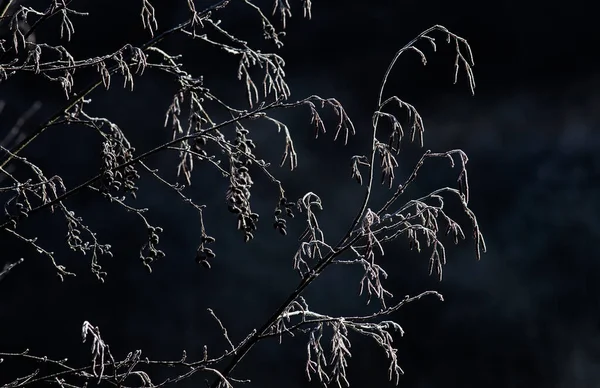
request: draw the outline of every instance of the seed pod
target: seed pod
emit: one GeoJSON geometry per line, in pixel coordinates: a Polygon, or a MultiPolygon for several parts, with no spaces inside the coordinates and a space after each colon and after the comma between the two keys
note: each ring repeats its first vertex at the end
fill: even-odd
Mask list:
{"type": "Polygon", "coordinates": [[[206,235],[202,237],[201,241],[204,243],[210,244],[215,242],[217,240],[211,236],[206,235]]]}
{"type": "Polygon", "coordinates": [[[203,266],[208,269],[211,269],[211,266],[209,262],[205,260],[198,262],[203,266]]]}
{"type": "Polygon", "coordinates": [[[208,248],[204,248],[204,251],[208,259],[213,259],[217,256],[216,255],[212,249],[208,248]]]}

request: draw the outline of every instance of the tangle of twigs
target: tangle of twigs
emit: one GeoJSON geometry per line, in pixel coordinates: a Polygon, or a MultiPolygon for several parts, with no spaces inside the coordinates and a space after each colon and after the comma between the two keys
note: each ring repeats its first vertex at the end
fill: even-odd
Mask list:
{"type": "MultiPolygon", "coordinates": [[[[50,0],[46,10],[38,10],[9,0],[0,5],[0,26],[5,30],[0,37],[0,84],[18,74],[29,73],[58,85],[65,97],[65,105],[36,128],[25,130],[25,124],[39,110],[40,102],[24,113],[0,143],[0,189],[6,218],[0,225],[4,238],[16,238],[50,261],[60,279],[74,275],[49,248],[23,233],[22,222],[47,209],[63,219],[68,248],[90,256],[90,270],[101,282],[109,275],[102,268],[103,256],[112,256],[111,245],[101,240],[80,215],[68,208],[68,200],[79,192],[89,191],[128,212],[134,213],[147,233],[147,240],[140,248],[140,262],[149,270],[167,254],[160,249],[161,227],[151,224],[148,209],[135,206],[141,170],[172,191],[199,215],[201,232],[195,261],[209,269],[217,254],[210,246],[215,241],[202,219],[205,206],[194,201],[186,192],[199,165],[218,170],[229,185],[223,198],[243,241],[252,241],[260,218],[252,208],[253,173],[265,174],[279,198],[274,209],[273,227],[286,236],[288,223],[297,215],[306,225],[292,263],[300,278],[297,286],[261,327],[237,343],[230,338],[225,324],[209,309],[229,347],[224,353],[211,356],[205,347],[203,359],[189,361],[184,350],[181,359],[157,361],[142,357],[142,350],[131,351],[123,360],[116,360],[97,327],[86,321],[82,324],[82,340],[91,343],[90,365],[79,368],[70,367],[67,361],[32,355],[27,350],[17,353],[0,352],[0,363],[9,358],[32,364],[33,372],[10,381],[0,381],[2,388],[36,386],[43,382],[66,387],[82,387],[93,382],[132,387],[164,387],[201,373],[213,376],[212,387],[230,387],[242,381],[231,378],[231,373],[260,340],[299,334],[307,335],[306,375],[326,385],[351,385],[347,378],[352,335],[366,336],[380,347],[389,360],[388,378],[397,384],[403,371],[399,364],[393,334],[403,335],[402,327],[389,316],[408,303],[429,295],[443,297],[434,291],[397,299],[385,288],[386,270],[378,263],[387,242],[400,238],[408,239],[411,249],[429,251],[430,272],[441,277],[446,255],[443,239],[448,234],[456,244],[468,235],[443,205],[448,198],[456,198],[469,221],[477,260],[486,247],[476,216],[469,206],[469,186],[466,154],[458,149],[445,152],[425,152],[408,177],[398,184],[398,156],[402,140],[423,144],[424,121],[415,107],[394,95],[384,97],[387,81],[400,55],[413,50],[425,65],[426,56],[419,43],[425,41],[436,49],[435,33],[455,47],[455,83],[460,69],[465,69],[471,93],[475,88],[472,52],[466,40],[438,25],[424,31],[397,52],[384,75],[372,118],[371,141],[364,153],[351,158],[352,176],[365,192],[346,234],[336,243],[327,240],[318,219],[325,206],[318,193],[310,191],[296,200],[289,199],[281,181],[274,174],[269,163],[261,159],[246,122],[259,119],[273,126],[285,141],[280,164],[294,170],[300,163],[291,127],[269,115],[276,109],[308,107],[316,138],[327,129],[321,114],[326,108],[338,115],[333,138],[346,142],[357,130],[339,100],[314,95],[294,101],[285,78],[285,61],[279,54],[262,52],[225,30],[215,16],[231,2],[224,0],[198,11],[192,1],[188,1],[189,19],[163,31],[151,0],[142,0],[140,22],[151,38],[141,45],[127,44],[112,53],[89,58],[76,58],[67,51],[78,21],[90,15],[75,9],[77,2],[70,0],[50,0]],[[165,125],[170,131],[171,140],[149,150],[138,151],[127,137],[128,131],[106,117],[95,117],[89,113],[90,93],[101,86],[108,90],[118,83],[130,91],[148,68],[171,76],[179,88],[165,109],[165,125]],[[22,155],[29,145],[52,127],[76,124],[90,128],[101,141],[101,168],[83,182],[68,188],[60,176],[49,174],[22,155]],[[176,34],[219,49],[235,58],[238,64],[237,76],[246,92],[248,107],[234,107],[225,102],[227,98],[207,88],[202,77],[188,72],[179,55],[167,52],[160,44],[167,36],[176,34]],[[363,273],[356,290],[379,303],[379,310],[369,315],[338,317],[312,311],[302,293],[331,264],[358,265],[363,273]],[[423,164],[434,158],[448,159],[451,167],[458,167],[457,187],[443,187],[419,198],[399,201],[407,189],[416,179],[423,164]],[[171,182],[150,164],[149,157],[160,152],[176,152],[179,162],[172,167],[183,182],[171,182]],[[40,36],[30,39],[41,24],[58,18],[63,45],[49,45],[40,36]],[[379,169],[382,183],[392,190],[384,207],[372,209],[371,195],[379,169]],[[142,369],[144,365],[164,366],[173,369],[173,376],[158,382],[142,369]],[[97,72],[97,80],[82,88],[76,83],[75,72],[86,68],[97,72]],[[408,122],[391,113],[393,108],[405,110],[408,122]],[[231,119],[218,121],[216,112],[226,112],[231,119]],[[43,363],[45,372],[33,367],[43,363]],[[262,79],[256,79],[256,71],[262,72],[262,79]]],[[[249,0],[243,2],[262,22],[264,38],[281,48],[284,35],[258,5],[249,0]]],[[[289,0],[275,0],[272,12],[280,17],[283,30],[293,13],[289,0]]],[[[11,275],[23,258],[15,258],[0,271],[0,281],[11,275]]],[[[311,0],[301,0],[304,18],[311,18],[311,0]]]]}

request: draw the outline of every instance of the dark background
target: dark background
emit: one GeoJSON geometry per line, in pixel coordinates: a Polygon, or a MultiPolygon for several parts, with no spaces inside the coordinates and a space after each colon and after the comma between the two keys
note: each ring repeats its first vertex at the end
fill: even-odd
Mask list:
{"type": "MultiPolygon", "coordinates": [[[[314,141],[307,110],[287,111],[278,115],[291,126],[301,167],[292,175],[278,169],[293,199],[313,190],[324,200],[321,222],[330,241],[337,240],[346,230],[360,202],[361,189],[349,177],[349,156],[367,152],[371,117],[382,76],[396,50],[430,25],[441,24],[469,41],[475,55],[476,96],[470,96],[464,72],[460,73],[458,85],[452,84],[454,58],[451,46],[441,45],[437,55],[421,43],[431,62],[423,68],[417,55],[409,52],[401,58],[386,90],[415,105],[425,120],[425,148],[437,152],[460,147],[470,156],[471,202],[487,240],[488,253],[476,263],[471,240],[449,250],[442,283],[427,275],[427,254],[410,254],[404,241],[389,246],[381,262],[391,275],[385,285],[398,297],[434,288],[444,294],[446,302],[425,299],[404,308],[393,317],[406,331],[404,338],[397,338],[403,387],[595,387],[600,384],[599,287],[599,192],[600,164],[598,44],[593,8],[581,0],[567,3],[534,1],[314,1],[312,21],[301,19],[301,4],[292,0],[293,14],[281,54],[287,61],[287,76],[295,99],[315,94],[340,100],[354,121],[358,132],[347,147],[332,140],[333,121],[328,134],[314,141]]],[[[215,356],[226,346],[206,309],[211,306],[237,341],[263,322],[298,283],[291,266],[301,223],[291,223],[289,236],[283,239],[269,226],[277,191],[257,176],[252,205],[264,218],[256,239],[245,246],[223,202],[226,183],[211,168],[197,167],[191,197],[207,205],[206,220],[218,256],[209,272],[193,262],[199,236],[198,215],[146,175],[140,182],[139,207],[150,206],[149,220],[165,229],[160,243],[167,254],[150,275],[138,261],[138,250],[146,235],[137,218],[87,192],[67,202],[112,247],[116,257],[102,262],[109,275],[102,285],[89,272],[89,258],[68,252],[61,242],[66,229],[62,218],[42,213],[23,224],[23,233],[35,236],[78,276],[60,283],[47,260],[5,236],[0,237],[1,261],[26,260],[0,283],[0,351],[31,349],[32,353],[70,359],[77,365],[85,365],[90,349],[79,341],[83,319],[97,325],[117,356],[139,348],[151,359],[177,359],[185,348],[190,358],[200,358],[204,343],[215,356]]],[[[147,150],[172,136],[161,124],[176,86],[166,75],[150,72],[136,81],[135,92],[122,91],[117,77],[110,91],[96,90],[89,113],[108,116],[124,130],[139,151],[147,150]]],[[[71,43],[65,44],[76,58],[110,53],[128,42],[140,46],[148,37],[141,27],[138,2],[72,2],[73,9],[91,12],[89,17],[74,17],[76,32],[71,43]]],[[[56,127],[37,139],[24,154],[51,174],[60,174],[71,187],[96,173],[100,157],[98,139],[83,128],[56,127]]],[[[297,337],[281,344],[261,342],[236,370],[235,377],[252,379],[251,387],[310,386],[304,374],[305,338],[297,337]]],[[[236,60],[180,36],[167,39],[162,47],[173,53],[181,53],[191,73],[204,74],[207,87],[243,107],[243,89],[235,79],[236,60]]],[[[31,129],[65,103],[59,88],[37,77],[21,76],[0,84],[0,97],[7,105],[0,119],[2,135],[35,100],[43,101],[42,109],[23,130],[31,129]]],[[[332,267],[305,293],[313,310],[333,315],[365,313],[365,297],[357,297],[361,271],[332,267]]],[[[349,376],[354,387],[392,386],[386,381],[387,365],[383,352],[374,342],[354,337],[349,376]]],[[[260,41],[260,20],[237,1],[219,17],[227,29],[271,52],[275,48],[260,41]]],[[[453,184],[457,172],[444,161],[435,161],[425,167],[411,195],[423,194],[435,187],[453,184]]],[[[262,155],[278,161],[285,143],[273,126],[257,126],[252,134],[262,155]]],[[[161,30],[187,18],[184,1],[154,0],[161,30]]],[[[411,145],[400,156],[399,176],[406,178],[422,151],[411,145]]],[[[160,154],[148,162],[169,177],[175,176],[174,155],[160,154]]],[[[37,34],[37,40],[58,43],[58,21],[52,21],[37,34]]],[[[0,382],[17,369],[14,364],[0,364],[0,382]]],[[[386,199],[384,190],[377,189],[374,208],[386,199]]],[[[197,386],[199,376],[180,385],[197,386]]],[[[86,84],[88,74],[80,74],[80,87],[86,84]]],[[[197,0],[197,10],[212,3],[197,0]]],[[[154,371],[157,378],[168,371],[154,371]]],[[[272,5],[263,1],[267,13],[272,5]]]]}

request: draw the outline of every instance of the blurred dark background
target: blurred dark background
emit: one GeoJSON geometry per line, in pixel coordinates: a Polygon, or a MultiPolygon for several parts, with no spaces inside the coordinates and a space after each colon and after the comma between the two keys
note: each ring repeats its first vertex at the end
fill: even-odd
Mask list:
{"type": "MultiPolygon", "coordinates": [[[[292,174],[276,167],[292,199],[314,190],[325,203],[319,218],[331,242],[344,234],[358,207],[363,190],[350,177],[350,155],[367,153],[371,118],[382,76],[396,50],[432,24],[441,24],[470,42],[475,56],[476,95],[470,96],[465,73],[461,71],[458,84],[453,86],[453,50],[438,33],[439,50],[435,55],[424,41],[420,45],[430,60],[425,68],[416,53],[406,53],[399,61],[386,90],[415,105],[425,121],[425,148],[436,152],[461,147],[470,157],[471,203],[487,240],[488,253],[477,263],[471,239],[449,249],[442,283],[427,274],[427,252],[415,256],[404,241],[389,245],[381,263],[391,273],[386,285],[397,297],[435,288],[446,300],[424,299],[404,308],[393,317],[407,332],[398,342],[400,364],[406,373],[399,382],[402,387],[600,387],[600,250],[597,244],[600,233],[600,132],[597,17],[588,2],[496,1],[314,1],[312,21],[301,18],[301,2],[291,1],[292,10],[282,51],[293,99],[315,94],[339,99],[353,119],[358,132],[346,147],[333,140],[333,120],[328,134],[314,141],[307,110],[287,111],[276,114],[291,126],[301,166],[292,174]]],[[[89,344],[81,344],[80,331],[84,319],[98,326],[117,357],[139,348],[151,359],[175,359],[186,349],[189,358],[199,358],[205,343],[214,356],[226,346],[206,309],[212,307],[236,342],[262,323],[296,286],[298,279],[291,267],[301,223],[292,221],[287,238],[269,227],[277,190],[257,174],[252,206],[263,218],[255,240],[245,245],[224,202],[225,181],[212,168],[198,165],[190,196],[207,206],[205,221],[208,233],[216,237],[214,267],[208,271],[193,261],[200,234],[198,214],[150,177],[142,175],[137,206],[150,208],[149,221],[165,229],[160,242],[168,257],[156,263],[151,274],[139,263],[138,252],[147,232],[138,218],[88,192],[74,197],[68,203],[105,242],[111,242],[116,257],[102,261],[108,275],[103,285],[89,272],[89,258],[69,252],[63,244],[66,227],[60,215],[38,214],[23,223],[23,231],[57,254],[58,260],[79,275],[59,282],[48,260],[5,234],[0,239],[0,265],[22,257],[26,260],[0,282],[0,351],[21,351],[28,347],[35,354],[69,358],[77,366],[89,361],[89,344]]],[[[162,123],[176,86],[170,77],[150,70],[137,80],[134,92],[122,90],[117,76],[110,91],[98,89],[91,96],[90,114],[106,116],[119,125],[141,153],[172,136],[162,123]]],[[[140,46],[149,36],[141,27],[139,2],[71,2],[72,8],[91,13],[88,17],[73,16],[76,32],[70,43],[62,42],[76,58],[106,54],[129,42],[140,46]]],[[[71,187],[96,173],[100,158],[99,139],[85,128],[57,127],[46,131],[23,154],[46,170],[46,175],[60,174],[71,187]]],[[[305,337],[261,343],[237,368],[234,377],[253,379],[247,387],[316,387],[305,378],[305,337]]],[[[166,40],[161,47],[173,54],[181,53],[190,73],[204,74],[206,86],[235,105],[245,106],[243,87],[235,78],[237,60],[178,35],[166,40]]],[[[20,115],[39,99],[43,107],[22,129],[31,130],[65,103],[61,90],[40,77],[18,76],[0,84],[0,98],[6,105],[0,118],[2,138],[20,115]]],[[[365,297],[358,297],[360,270],[332,267],[305,294],[314,311],[333,315],[365,313],[365,297]]],[[[374,342],[354,337],[349,375],[353,387],[389,386],[385,354],[374,342]]],[[[260,18],[240,1],[235,1],[216,17],[226,29],[270,52],[276,47],[261,41],[260,18]]],[[[438,186],[454,184],[457,172],[440,159],[425,166],[410,195],[421,195],[438,186]]],[[[278,162],[285,140],[271,124],[252,129],[260,155],[278,162]]],[[[186,19],[186,1],[153,0],[161,31],[186,19]]],[[[399,180],[407,177],[422,151],[412,144],[400,154],[399,180]]],[[[171,179],[175,176],[175,155],[161,154],[148,162],[171,179]]],[[[59,20],[52,20],[35,35],[37,40],[58,44],[59,20]]],[[[12,371],[35,367],[7,362],[0,364],[0,383],[12,371]]],[[[386,200],[386,190],[376,189],[373,208],[386,200]]],[[[197,387],[204,375],[179,384],[197,387]]],[[[197,10],[212,4],[208,1],[195,1],[197,10]]],[[[79,78],[81,88],[91,75],[83,73],[79,78]]],[[[268,14],[273,2],[260,1],[268,14]]],[[[170,371],[156,370],[154,376],[165,377],[170,371]]],[[[43,8],[42,0],[27,3],[43,8]]]]}

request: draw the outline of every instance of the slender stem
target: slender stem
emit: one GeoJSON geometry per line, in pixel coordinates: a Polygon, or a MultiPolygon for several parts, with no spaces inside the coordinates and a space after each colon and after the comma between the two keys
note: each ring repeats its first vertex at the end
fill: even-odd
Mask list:
{"type": "MultiPolygon", "coordinates": [[[[26,40],[31,36],[38,27],[40,25],[47,20],[58,14],[60,10],[66,8],[74,0],[67,0],[62,6],[61,8],[57,8],[54,4],[50,6],[44,15],[43,15],[37,20],[34,23],[25,33],[24,31],[23,38],[26,40]]],[[[3,60],[8,54],[12,52],[15,48],[14,46],[10,47],[0,55],[0,60],[3,60]]],[[[11,5],[9,4],[15,0],[9,0],[9,2],[5,9],[3,9],[0,18],[4,17],[5,13],[11,5]]]]}
{"type": "MultiPolygon", "coordinates": [[[[21,143],[14,148],[0,164],[0,169],[4,168],[11,160],[49,127],[53,125],[65,112],[73,107],[81,100],[90,94],[90,93],[103,83],[101,79],[90,84],[80,92],[75,94],[68,100],[66,105],[53,114],[48,120],[33,132],[21,143]]],[[[186,27],[192,23],[193,17],[188,20],[162,33],[151,39],[140,48],[145,50],[157,44],[171,34],[180,30],[186,27]]],[[[213,10],[217,10],[226,6],[232,0],[221,0],[221,1],[207,8],[199,13],[199,17],[204,17],[213,10]]],[[[112,76],[119,68],[118,64],[111,67],[108,71],[112,76]]]]}
{"type": "Polygon", "coordinates": [[[60,109],[49,118],[46,122],[41,125],[33,132],[24,139],[25,140],[14,147],[7,155],[5,159],[0,164],[0,169],[2,169],[19,153],[25,148],[34,140],[39,136],[49,127],[53,125],[61,118],[65,111],[69,110],[98,86],[103,82],[99,81],[89,85],[78,94],[74,95],[67,103],[64,107],[60,109]]]}
{"type": "Polygon", "coordinates": [[[5,17],[6,13],[10,7],[14,0],[7,0],[5,4],[4,4],[0,10],[0,18],[1,18],[5,17]]]}
{"type": "MultiPolygon", "coordinates": [[[[374,166],[376,151],[378,116],[376,115],[373,126],[372,144],[369,169],[369,178],[365,194],[359,211],[353,221],[348,231],[332,251],[320,260],[309,274],[302,279],[297,287],[275,311],[253,336],[238,349],[230,362],[223,371],[222,376],[227,377],[231,373],[243,358],[261,339],[265,338],[264,335],[271,326],[276,323],[280,316],[288,307],[321,273],[326,268],[332,263],[335,258],[344,252],[356,242],[362,236],[359,234],[352,236],[355,229],[362,218],[369,202],[373,184],[374,166]]],[[[412,46],[425,35],[432,31],[441,28],[436,25],[424,31],[399,50],[394,57],[387,69],[383,78],[379,92],[377,103],[377,111],[381,108],[383,97],[383,92],[388,79],[391,72],[401,54],[412,46]]],[[[221,380],[216,380],[211,386],[211,388],[216,388],[221,380]]]]}
{"type": "MultiPolygon", "coordinates": [[[[345,251],[360,238],[360,234],[346,244],[332,251],[320,260],[320,261],[310,273],[302,279],[297,287],[275,311],[253,336],[238,349],[229,363],[223,371],[222,376],[227,377],[231,373],[249,351],[261,340],[265,338],[265,334],[269,329],[279,318],[292,302],[294,302],[302,293],[320,274],[334,259],[345,251]]],[[[216,388],[220,380],[216,380],[210,387],[216,388]]]]}
{"type": "MultiPolygon", "coordinates": [[[[226,126],[253,116],[257,114],[278,106],[278,100],[272,103],[259,108],[218,124],[199,132],[179,137],[172,140],[143,153],[134,158],[111,169],[108,171],[117,171],[141,161],[161,151],[184,141],[194,139],[226,126]]],[[[100,180],[103,174],[99,174],[60,195],[53,200],[30,210],[27,214],[30,215],[37,212],[55,205],[76,193],[100,180]]],[[[6,221],[0,225],[0,229],[6,229],[13,221],[6,221]]]]}
{"type": "MultiPolygon", "coordinates": [[[[363,217],[368,205],[372,191],[374,175],[374,167],[376,154],[377,134],[377,129],[379,121],[379,115],[376,114],[374,119],[373,126],[372,141],[371,145],[372,147],[369,164],[369,179],[360,209],[352,223],[342,242],[352,235],[354,229],[358,223],[363,217]]],[[[377,111],[380,111],[383,100],[383,92],[387,83],[390,74],[401,54],[403,53],[411,47],[419,40],[432,31],[439,29],[442,26],[435,25],[422,32],[408,43],[396,52],[385,73],[380,86],[377,104],[377,111]]]]}

